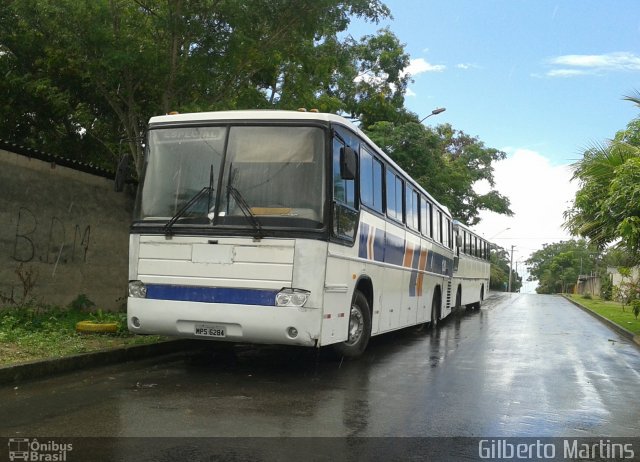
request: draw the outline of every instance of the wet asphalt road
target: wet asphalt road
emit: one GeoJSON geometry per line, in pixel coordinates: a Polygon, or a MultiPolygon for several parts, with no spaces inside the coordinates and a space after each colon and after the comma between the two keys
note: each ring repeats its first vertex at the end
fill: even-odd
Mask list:
{"type": "Polygon", "coordinates": [[[68,374],[54,378],[0,388],[0,437],[39,435],[67,437],[84,436],[561,436],[640,436],[640,349],[558,296],[512,294],[486,301],[479,312],[467,312],[444,321],[437,332],[408,330],[374,338],[362,360],[341,363],[323,351],[274,347],[235,349],[186,357],[162,358],[68,374]]]}

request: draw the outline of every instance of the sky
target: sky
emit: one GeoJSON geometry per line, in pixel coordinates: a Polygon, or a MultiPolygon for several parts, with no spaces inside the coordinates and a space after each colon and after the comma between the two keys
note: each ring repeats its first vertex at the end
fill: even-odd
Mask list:
{"type": "MultiPolygon", "coordinates": [[[[348,30],[355,39],[387,26],[401,40],[412,59],[408,70],[413,79],[406,94],[405,107],[423,117],[439,106],[447,111],[424,120],[427,125],[446,123],[480,139],[486,146],[503,150],[508,158],[495,164],[496,190],[510,198],[514,216],[510,218],[486,211],[481,214],[482,221],[474,227],[480,234],[510,251],[514,245],[514,259],[520,270],[528,256],[544,244],[569,239],[570,235],[562,228],[563,213],[570,205],[578,185],[571,181],[570,164],[581,158],[585,148],[612,138],[640,113],[640,109],[621,98],[640,90],[640,0],[385,0],[394,17],[377,25],[354,21],[348,30]]],[[[487,185],[478,185],[479,192],[486,190],[487,185]]],[[[531,291],[536,287],[529,284],[525,291],[531,291]]]]}

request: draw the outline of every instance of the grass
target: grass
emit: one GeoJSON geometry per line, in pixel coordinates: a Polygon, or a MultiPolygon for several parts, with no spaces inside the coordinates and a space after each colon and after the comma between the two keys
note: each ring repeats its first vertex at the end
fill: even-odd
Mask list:
{"type": "Polygon", "coordinates": [[[97,311],[90,313],[83,309],[75,308],[65,309],[56,307],[36,306],[37,307],[0,308],[0,367],[28,361],[46,359],[66,356],[93,351],[130,345],[154,343],[164,339],[157,336],[134,336],[127,331],[125,312],[116,313],[97,311]],[[117,322],[119,331],[114,334],[80,334],[75,331],[76,323],[85,320],[100,322],[117,322]]]}
{"type": "Polygon", "coordinates": [[[622,306],[619,302],[609,301],[605,301],[596,296],[591,299],[586,299],[579,295],[568,295],[573,300],[630,331],[636,335],[640,335],[640,319],[636,319],[630,306],[626,306],[623,312],[622,306]]]}

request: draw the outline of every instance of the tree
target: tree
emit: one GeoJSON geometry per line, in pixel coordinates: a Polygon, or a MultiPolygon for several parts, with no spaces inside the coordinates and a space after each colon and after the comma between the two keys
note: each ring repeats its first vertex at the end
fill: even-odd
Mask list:
{"type": "Polygon", "coordinates": [[[428,128],[422,125],[414,114],[405,113],[399,115],[404,119],[396,123],[387,121],[376,123],[365,130],[368,136],[439,201],[450,209],[453,216],[469,225],[475,225],[479,220],[479,211],[490,210],[500,214],[512,215],[509,205],[509,200],[493,189],[485,194],[479,194],[474,189],[475,182],[484,180],[495,187],[492,162],[506,158],[504,153],[492,148],[488,148],[479,140],[453,128],[447,124],[439,126],[435,129],[428,128]]]}
{"type": "Polygon", "coordinates": [[[390,11],[378,0],[320,0],[312,2],[289,0],[251,0],[243,2],[226,2],[218,0],[26,0],[19,2],[5,2],[0,9],[0,69],[8,77],[0,86],[7,102],[0,107],[0,136],[39,148],[58,146],[69,157],[84,151],[88,142],[94,149],[93,161],[111,167],[124,147],[133,157],[138,172],[142,165],[142,138],[148,117],[174,110],[183,111],[272,107],[294,108],[317,101],[334,110],[339,100],[325,95],[341,81],[339,76],[354,73],[348,68],[357,61],[380,64],[382,70],[389,69],[384,57],[375,57],[375,52],[385,50],[385,43],[394,41],[391,33],[371,38],[357,45],[348,40],[338,41],[338,34],[346,29],[352,15],[376,22],[390,11]]]}
{"type": "MultiPolygon", "coordinates": [[[[508,291],[508,284],[510,268],[510,254],[504,249],[497,247],[491,251],[490,289],[498,291],[508,291]]],[[[511,270],[511,290],[514,292],[518,292],[522,285],[522,278],[515,270],[511,270]]]]}
{"type": "Polygon", "coordinates": [[[588,238],[593,244],[601,249],[607,245],[618,241],[632,253],[636,255],[640,253],[640,120],[636,119],[628,124],[626,130],[618,132],[614,139],[603,145],[596,145],[585,151],[581,160],[575,163],[573,179],[579,181],[579,189],[576,194],[572,207],[565,212],[565,226],[572,234],[588,238]]]}
{"type": "Polygon", "coordinates": [[[351,62],[339,79],[337,87],[340,93],[340,98],[344,103],[344,111],[352,117],[359,120],[363,127],[368,127],[379,121],[396,121],[407,113],[404,108],[404,96],[410,76],[403,72],[410,62],[409,55],[404,51],[404,47],[389,29],[383,29],[376,35],[365,36],[357,42],[351,38],[349,42],[351,62]]]}
{"type": "Polygon", "coordinates": [[[595,271],[600,260],[600,255],[597,249],[591,246],[584,240],[571,240],[550,244],[545,244],[543,248],[533,253],[526,262],[530,272],[529,281],[538,280],[538,286],[535,292],[548,294],[555,293],[567,293],[576,282],[579,275],[589,274],[595,271]]]}
{"type": "Polygon", "coordinates": [[[5,77],[0,83],[0,138],[113,169],[124,153],[129,153],[139,174],[143,166],[143,140],[149,116],[171,112],[260,108],[296,109],[304,107],[345,114],[359,120],[363,129],[458,218],[471,225],[477,222],[480,209],[510,214],[509,200],[494,190],[478,195],[472,185],[485,179],[493,187],[492,162],[506,155],[447,125],[430,130],[418,123],[418,117],[404,109],[404,94],[411,77],[405,72],[410,60],[398,38],[387,28],[357,40],[345,33],[352,16],[375,22],[391,14],[381,0],[248,0],[244,1],[202,0],[23,0],[0,4],[0,71],[5,77]]]}

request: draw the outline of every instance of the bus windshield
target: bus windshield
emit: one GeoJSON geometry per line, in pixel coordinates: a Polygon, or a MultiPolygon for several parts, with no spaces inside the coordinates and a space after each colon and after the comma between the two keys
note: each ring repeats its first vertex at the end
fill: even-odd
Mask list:
{"type": "Polygon", "coordinates": [[[323,129],[316,127],[290,126],[243,126],[188,127],[152,129],[149,133],[147,161],[135,213],[135,221],[171,222],[171,227],[197,226],[270,227],[291,227],[322,228],[325,191],[325,139],[323,129]]]}

